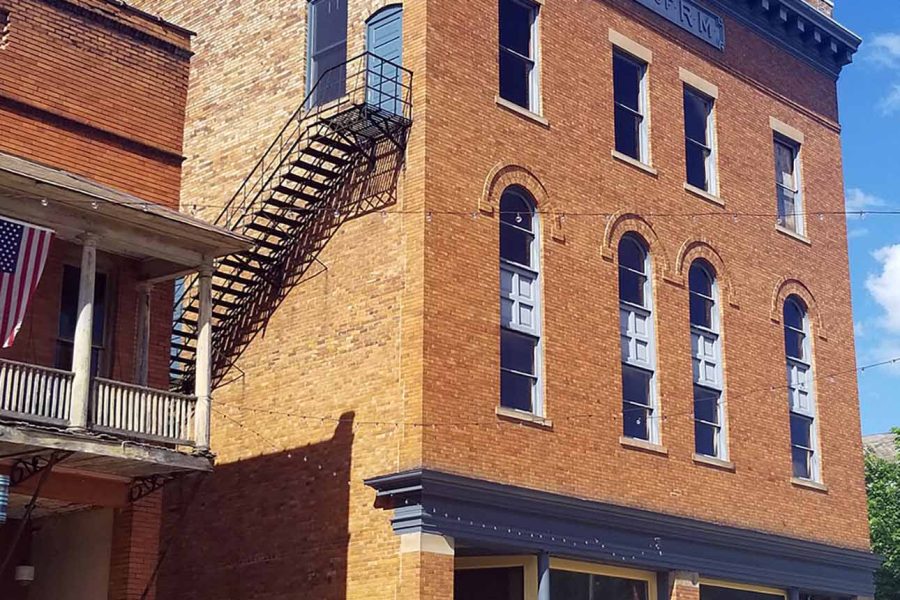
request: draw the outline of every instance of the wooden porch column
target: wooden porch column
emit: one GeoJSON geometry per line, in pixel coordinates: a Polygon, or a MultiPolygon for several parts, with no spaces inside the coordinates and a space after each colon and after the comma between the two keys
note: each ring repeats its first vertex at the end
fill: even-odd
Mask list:
{"type": "Polygon", "coordinates": [[[94,297],[96,266],[96,237],[92,234],[85,234],[83,238],[77,318],[73,346],[72,370],[74,374],[72,386],[69,426],[73,429],[87,429],[90,402],[93,324],[94,297]]]}
{"type": "Polygon", "coordinates": [[[550,592],[550,555],[546,552],[541,552],[538,556],[538,600],[550,600],[551,597],[550,592]]]}
{"type": "Polygon", "coordinates": [[[195,367],[195,395],[197,399],[195,415],[195,437],[196,449],[201,452],[209,450],[210,434],[210,414],[212,367],[212,274],[213,270],[211,263],[206,263],[201,269],[199,275],[199,312],[197,328],[196,362],[195,367]]]}
{"type": "Polygon", "coordinates": [[[138,285],[139,296],[138,301],[137,344],[134,377],[134,382],[139,386],[148,386],[150,331],[150,315],[152,284],[144,282],[138,285]]]}

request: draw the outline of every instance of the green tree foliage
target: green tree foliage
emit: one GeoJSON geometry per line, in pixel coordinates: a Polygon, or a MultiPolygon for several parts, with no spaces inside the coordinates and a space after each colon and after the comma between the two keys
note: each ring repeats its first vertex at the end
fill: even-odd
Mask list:
{"type": "MultiPolygon", "coordinates": [[[[866,481],[872,542],[874,552],[882,556],[884,561],[876,576],[876,600],[900,600],[900,460],[887,460],[879,457],[870,451],[866,454],[866,481]]],[[[893,433],[897,434],[896,442],[900,456],[900,428],[894,428],[893,433]]]]}

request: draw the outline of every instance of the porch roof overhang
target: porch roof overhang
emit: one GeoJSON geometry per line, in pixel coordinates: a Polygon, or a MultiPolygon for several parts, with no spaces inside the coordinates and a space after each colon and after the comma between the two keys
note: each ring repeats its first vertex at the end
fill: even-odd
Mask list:
{"type": "Polygon", "coordinates": [[[251,243],[248,238],[180,212],[98,183],[71,173],[8,154],[0,153],[0,215],[52,229],[60,240],[78,242],[86,233],[95,234],[99,250],[141,261],[144,280],[162,280],[195,271],[211,259],[247,250],[251,243]]]}
{"type": "Polygon", "coordinates": [[[175,448],[123,440],[117,437],[87,432],[79,432],[60,427],[39,426],[27,423],[2,420],[0,424],[0,463],[24,457],[52,453],[58,451],[73,453],[65,458],[64,465],[67,470],[131,479],[184,472],[212,471],[214,458],[208,454],[183,452],[175,448]]]}
{"type": "Polygon", "coordinates": [[[623,565],[658,571],[692,571],[716,579],[824,594],[871,597],[874,592],[873,574],[881,560],[870,552],[617,505],[423,469],[370,478],[364,482],[376,491],[376,507],[393,510],[392,526],[396,534],[431,533],[454,538],[458,553],[468,550],[499,554],[549,553],[558,557],[623,565]]]}

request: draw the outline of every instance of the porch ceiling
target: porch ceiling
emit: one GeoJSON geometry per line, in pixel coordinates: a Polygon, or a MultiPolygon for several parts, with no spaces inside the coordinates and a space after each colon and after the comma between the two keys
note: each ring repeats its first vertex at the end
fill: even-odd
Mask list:
{"type": "Polygon", "coordinates": [[[16,219],[53,229],[58,237],[70,241],[76,241],[87,232],[96,234],[98,249],[147,262],[147,278],[155,278],[199,268],[205,260],[238,252],[249,248],[249,239],[180,212],[100,184],[70,173],[0,152],[0,214],[16,219]]]}

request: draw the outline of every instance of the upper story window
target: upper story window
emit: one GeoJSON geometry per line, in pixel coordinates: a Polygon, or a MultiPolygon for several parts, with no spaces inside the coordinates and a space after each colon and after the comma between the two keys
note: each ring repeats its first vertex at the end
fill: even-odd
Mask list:
{"type": "MultiPolygon", "coordinates": [[[[65,265],[63,271],[57,343],[56,344],[55,369],[72,370],[75,331],[78,314],[81,268],[65,265]]],[[[91,372],[93,376],[104,375],[106,367],[105,354],[107,305],[107,278],[105,274],[97,272],[95,276],[95,287],[94,291],[91,372]]]]}
{"type": "Polygon", "coordinates": [[[543,412],[540,381],[541,365],[541,327],[539,265],[540,254],[539,225],[532,198],[522,188],[510,187],[502,194],[500,205],[500,267],[501,341],[501,406],[539,415],[543,412]]]}
{"type": "Polygon", "coordinates": [[[792,232],[802,235],[804,234],[804,226],[801,188],[800,157],[800,144],[775,133],[774,140],[775,170],[776,181],[778,225],[792,232]]]}
{"type": "Polygon", "coordinates": [[[649,163],[649,150],[646,82],[647,64],[639,59],[615,48],[613,55],[614,116],[615,124],[615,151],[645,163],[649,163]]]}
{"type": "Polygon", "coordinates": [[[793,476],[802,479],[819,480],[819,472],[815,420],[815,402],[812,387],[813,372],[809,328],[809,320],[805,304],[797,296],[791,296],[785,300],[783,316],[787,370],[788,395],[790,410],[790,423],[792,454],[793,476]]]}
{"type": "Polygon", "coordinates": [[[499,73],[500,97],[532,112],[539,113],[538,70],[537,66],[538,48],[537,26],[539,5],[523,0],[499,0],[499,73]]]}
{"type": "Polygon", "coordinates": [[[643,241],[630,234],[623,237],[618,245],[619,268],[620,332],[622,364],[623,408],[623,436],[657,443],[659,436],[656,416],[657,406],[655,388],[655,349],[652,314],[652,297],[649,254],[643,241]]]}
{"type": "Polygon", "coordinates": [[[341,98],[346,92],[347,28],[347,0],[311,0],[309,4],[308,21],[308,52],[309,60],[307,84],[308,92],[312,91],[310,102],[312,106],[320,105],[341,98]]]}
{"type": "Polygon", "coordinates": [[[709,264],[702,260],[695,260],[689,271],[690,316],[693,372],[694,386],[693,390],[695,433],[695,450],[697,454],[727,460],[723,392],[723,379],[718,292],[714,272],[709,264]]]}
{"type": "Polygon", "coordinates": [[[683,102],[684,106],[685,148],[686,168],[686,181],[689,185],[712,194],[716,194],[716,168],[714,134],[714,99],[688,86],[685,86],[683,102]]]}

